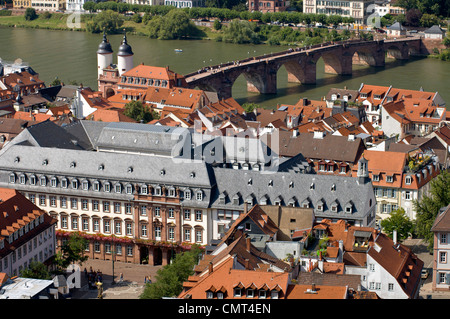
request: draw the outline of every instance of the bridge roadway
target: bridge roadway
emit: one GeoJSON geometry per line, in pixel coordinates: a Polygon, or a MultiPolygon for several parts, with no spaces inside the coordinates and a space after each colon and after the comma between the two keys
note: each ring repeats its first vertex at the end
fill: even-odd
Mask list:
{"type": "Polygon", "coordinates": [[[299,47],[279,52],[216,65],[201,69],[185,75],[186,82],[190,88],[198,88],[203,90],[217,92],[220,98],[231,98],[232,87],[236,79],[242,74],[246,78],[248,91],[266,94],[276,93],[276,78],[279,68],[284,65],[288,73],[288,81],[306,84],[314,84],[316,80],[316,63],[322,57],[325,64],[325,73],[352,75],[352,64],[362,64],[380,67],[384,66],[386,55],[398,59],[408,59],[410,55],[420,54],[421,50],[421,38],[415,37],[386,40],[374,41],[367,41],[353,40],[323,43],[305,48],[299,47]]]}

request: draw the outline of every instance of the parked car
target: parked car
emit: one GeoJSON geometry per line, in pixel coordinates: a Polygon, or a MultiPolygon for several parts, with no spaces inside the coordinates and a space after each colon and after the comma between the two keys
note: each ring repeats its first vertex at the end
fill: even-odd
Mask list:
{"type": "Polygon", "coordinates": [[[421,276],[422,279],[427,279],[429,275],[429,270],[427,269],[422,269],[421,276]]]}

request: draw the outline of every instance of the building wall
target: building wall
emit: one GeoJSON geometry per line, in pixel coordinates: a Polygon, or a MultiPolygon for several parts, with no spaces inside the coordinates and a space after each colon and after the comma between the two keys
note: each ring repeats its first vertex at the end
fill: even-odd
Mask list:
{"type": "Polygon", "coordinates": [[[16,8],[26,8],[31,7],[31,0],[14,0],[13,3],[13,7],[16,8]]]}
{"type": "Polygon", "coordinates": [[[69,11],[80,12],[84,11],[83,6],[86,1],[87,0],[66,0],[66,10],[69,11]]]}
{"type": "Polygon", "coordinates": [[[400,286],[395,278],[387,271],[382,267],[369,255],[367,255],[366,281],[367,285],[366,286],[367,290],[375,292],[380,298],[385,299],[407,299],[408,297],[400,286]]]}
{"type": "Polygon", "coordinates": [[[51,226],[28,241],[23,243],[12,252],[4,256],[0,256],[0,272],[4,272],[10,276],[15,276],[20,275],[21,271],[27,268],[32,261],[44,262],[55,254],[56,246],[55,226],[51,226]]]}
{"type": "Polygon", "coordinates": [[[32,0],[31,3],[31,7],[37,10],[48,11],[50,11],[65,10],[66,0],[32,0]]]}
{"type": "Polygon", "coordinates": [[[340,1],[318,0],[303,0],[303,13],[310,13],[332,15],[340,15],[344,17],[350,17],[354,18],[356,24],[365,24],[367,17],[371,14],[372,10],[368,9],[370,5],[374,5],[374,1],[368,1],[364,0],[354,1],[353,0],[347,1],[340,1]]]}
{"type": "Polygon", "coordinates": [[[450,260],[449,262],[450,254],[450,231],[446,232],[434,232],[434,259],[432,277],[433,282],[432,285],[432,289],[435,291],[443,290],[448,291],[450,287],[450,260]]]}
{"type": "MultiPolygon", "coordinates": [[[[111,243],[122,243],[122,254],[115,256],[116,260],[139,263],[143,254],[141,248],[147,248],[151,260],[154,248],[162,247],[162,252],[157,251],[166,255],[174,244],[178,251],[193,244],[206,245],[210,239],[208,235],[208,212],[200,200],[196,199],[196,192],[192,186],[192,200],[181,202],[179,192],[171,194],[162,192],[167,195],[153,196],[151,191],[145,195],[126,190],[126,183],[122,182],[122,192],[116,193],[112,182],[110,192],[105,192],[101,187],[98,191],[93,189],[93,181],[90,181],[89,189],[83,189],[83,181],[79,178],[79,188],[74,190],[70,184],[71,178],[67,178],[69,183],[67,188],[63,188],[59,182],[53,185],[49,178],[45,187],[38,183],[29,186],[29,178],[31,174],[25,173],[26,178],[24,183],[2,183],[7,187],[17,189],[23,193],[29,200],[48,213],[58,221],[56,226],[60,246],[66,234],[73,232],[81,232],[88,238],[90,245],[86,252],[91,258],[106,259],[111,259],[111,243]]],[[[203,199],[209,195],[208,190],[204,190],[203,199]]],[[[169,260],[163,257],[163,264],[169,260]]]]}

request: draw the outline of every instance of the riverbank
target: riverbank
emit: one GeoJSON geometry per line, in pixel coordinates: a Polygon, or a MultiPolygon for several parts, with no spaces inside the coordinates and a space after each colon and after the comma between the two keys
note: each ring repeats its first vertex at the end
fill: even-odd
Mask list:
{"type": "MultiPolygon", "coordinates": [[[[88,14],[79,15],[80,19],[77,21],[75,15],[60,13],[51,13],[51,15],[47,18],[41,15],[36,19],[27,21],[23,15],[0,16],[0,26],[19,28],[23,28],[40,29],[62,31],[69,31],[88,32],[86,28],[86,22],[90,20],[92,16],[88,14]]],[[[149,36],[149,32],[146,24],[141,22],[139,23],[133,21],[130,19],[123,22],[122,29],[126,29],[127,33],[139,36],[149,36]]],[[[218,34],[211,30],[211,28],[204,26],[196,26],[207,36],[197,39],[200,40],[214,40],[218,34]]]]}

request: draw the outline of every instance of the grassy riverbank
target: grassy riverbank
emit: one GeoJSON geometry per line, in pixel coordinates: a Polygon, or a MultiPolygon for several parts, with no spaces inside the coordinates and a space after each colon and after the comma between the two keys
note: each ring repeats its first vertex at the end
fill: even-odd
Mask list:
{"type": "MultiPolygon", "coordinates": [[[[23,28],[45,29],[50,30],[57,30],[76,31],[87,32],[86,25],[87,21],[91,20],[92,16],[90,15],[82,15],[78,25],[74,25],[76,21],[67,21],[72,17],[68,14],[58,13],[52,13],[48,18],[41,15],[35,20],[26,20],[24,15],[14,16],[0,16],[0,26],[23,28]]],[[[149,36],[149,31],[147,25],[141,22],[139,23],[135,22],[131,19],[126,19],[123,24],[122,27],[129,33],[142,36],[149,36]]],[[[206,35],[202,39],[215,39],[217,36],[217,32],[213,32],[210,28],[201,26],[197,27],[206,35]]]]}

